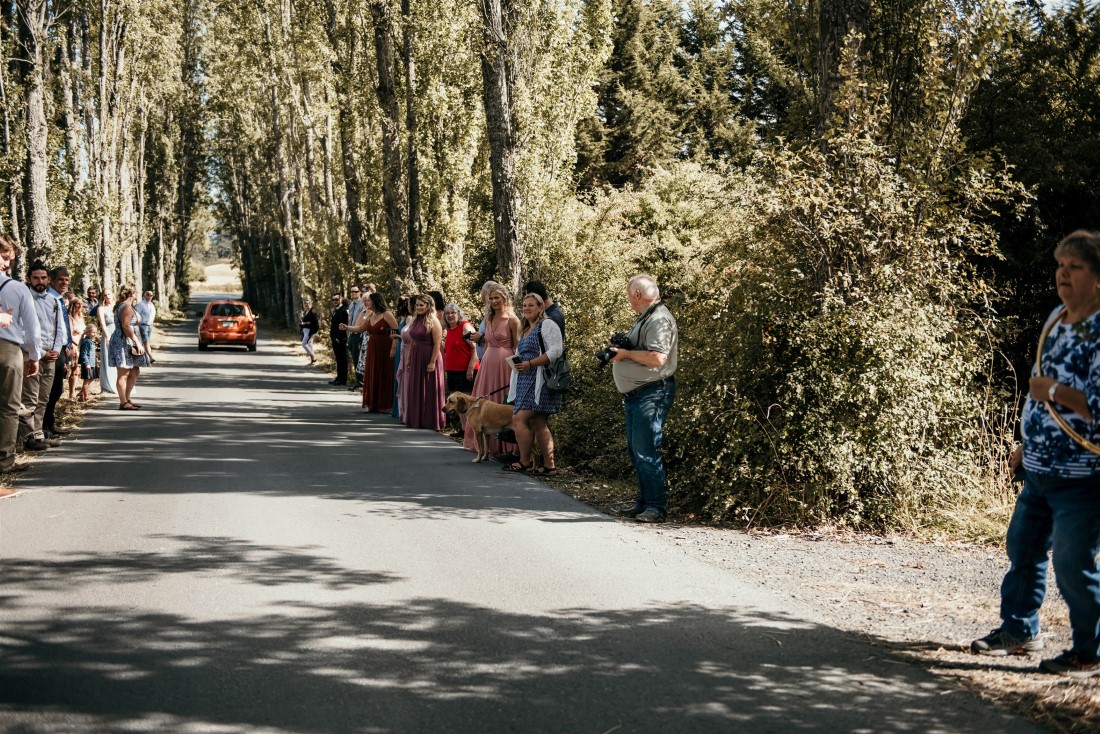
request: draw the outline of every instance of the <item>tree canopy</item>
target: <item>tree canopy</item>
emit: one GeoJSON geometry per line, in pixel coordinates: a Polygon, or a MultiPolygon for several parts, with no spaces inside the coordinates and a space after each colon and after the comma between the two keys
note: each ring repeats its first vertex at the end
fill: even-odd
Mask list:
{"type": "MultiPolygon", "coordinates": [[[[370,280],[396,294],[434,288],[475,309],[478,286],[491,276],[515,289],[528,277],[543,279],[570,315],[571,352],[586,355],[628,322],[625,277],[644,270],[656,276],[683,329],[683,389],[669,429],[674,498],[707,518],[885,526],[949,524],[962,508],[995,504],[1019,383],[1042,315],[1055,298],[1046,271],[1055,240],[1100,218],[1100,10],[1084,0],[1051,7],[1037,0],[599,0],[439,2],[379,0],[192,0],[5,0],[0,6],[0,45],[8,61],[0,71],[0,229],[13,233],[29,255],[71,267],[84,285],[133,281],[182,301],[190,288],[191,264],[212,237],[232,243],[247,299],[268,318],[293,324],[303,296],[321,297],[370,280]]],[[[581,362],[576,399],[556,426],[576,466],[613,473],[625,468],[614,401],[603,375],[581,362]]]]}

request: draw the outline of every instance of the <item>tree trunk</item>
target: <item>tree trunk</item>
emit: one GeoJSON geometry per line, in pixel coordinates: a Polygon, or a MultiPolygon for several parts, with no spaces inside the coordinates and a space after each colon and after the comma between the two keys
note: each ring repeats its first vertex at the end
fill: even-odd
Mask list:
{"type": "Polygon", "coordinates": [[[202,32],[201,23],[203,0],[190,0],[184,4],[181,40],[183,55],[181,66],[183,101],[179,114],[179,133],[178,154],[179,176],[175,207],[175,234],[173,290],[179,287],[187,288],[189,284],[189,246],[190,226],[205,176],[204,143],[205,131],[200,119],[202,114],[201,61],[202,32]]]}
{"type": "Polygon", "coordinates": [[[287,324],[293,327],[297,324],[297,316],[301,309],[301,296],[298,275],[294,214],[291,199],[292,194],[288,178],[288,166],[278,92],[276,86],[277,80],[272,79],[271,98],[273,121],[273,134],[276,145],[276,165],[278,177],[277,193],[282,215],[282,235],[281,239],[283,246],[281,256],[283,270],[286,274],[287,297],[284,304],[284,314],[287,324]]]}
{"type": "Polygon", "coordinates": [[[383,205],[385,210],[387,234],[395,277],[399,288],[412,288],[415,284],[412,275],[407,236],[407,217],[400,143],[400,112],[395,87],[392,15],[389,0],[371,0],[378,78],[377,95],[381,111],[383,171],[382,180],[383,205]]]}
{"type": "MultiPolygon", "coordinates": [[[[8,83],[7,76],[9,68],[9,64],[0,64],[0,113],[2,113],[3,128],[0,140],[0,157],[7,158],[12,153],[12,111],[8,97],[8,83]]],[[[18,198],[17,193],[18,185],[14,176],[6,181],[7,188],[10,223],[6,229],[0,224],[0,232],[6,232],[15,239],[19,239],[21,230],[18,217],[18,198]]],[[[3,19],[7,22],[7,15],[5,11],[3,19]]]]}
{"type": "Polygon", "coordinates": [[[512,96],[515,79],[515,58],[510,39],[515,10],[511,0],[480,0],[485,42],[482,52],[483,101],[485,109],[488,141],[490,146],[490,167],[492,183],[494,227],[498,269],[502,284],[508,286],[513,293],[518,292],[521,272],[522,244],[519,234],[517,213],[519,201],[515,172],[516,144],[516,122],[512,96]]]}
{"type": "Polygon", "coordinates": [[[818,87],[817,93],[818,113],[818,127],[822,132],[829,127],[831,118],[836,114],[836,95],[842,81],[840,65],[846,48],[851,44],[860,44],[866,31],[870,10],[870,0],[821,0],[819,8],[818,27],[819,32],[817,65],[818,87]]]}
{"type": "Polygon", "coordinates": [[[355,153],[355,117],[352,110],[351,100],[354,92],[353,80],[356,74],[358,36],[350,22],[347,29],[346,52],[340,39],[337,10],[335,0],[326,0],[326,29],[330,46],[333,53],[331,64],[336,85],[337,109],[346,205],[344,221],[349,237],[349,254],[354,262],[361,263],[366,262],[366,250],[363,233],[365,228],[360,202],[362,190],[355,153]]]}
{"type": "Polygon", "coordinates": [[[80,194],[82,188],[80,127],[79,122],[79,70],[77,66],[76,47],[77,18],[73,16],[67,18],[63,32],[59,34],[60,45],[59,52],[61,73],[60,74],[63,113],[62,122],[65,138],[65,157],[67,172],[70,179],[69,194],[70,200],[75,203],[80,194]]]}
{"type": "Polygon", "coordinates": [[[408,212],[407,231],[408,249],[413,276],[419,283],[424,279],[423,265],[420,261],[419,250],[422,228],[420,212],[420,190],[417,135],[415,54],[414,53],[415,35],[414,22],[410,7],[410,0],[402,0],[403,30],[403,46],[405,73],[407,156],[408,178],[408,212]]]}
{"type": "Polygon", "coordinates": [[[24,242],[30,258],[50,258],[53,246],[47,191],[47,177],[48,167],[47,144],[48,130],[45,111],[46,91],[45,87],[47,34],[49,25],[49,5],[46,0],[32,0],[24,3],[20,15],[22,21],[20,33],[26,67],[25,72],[27,152],[24,173],[24,242]]]}

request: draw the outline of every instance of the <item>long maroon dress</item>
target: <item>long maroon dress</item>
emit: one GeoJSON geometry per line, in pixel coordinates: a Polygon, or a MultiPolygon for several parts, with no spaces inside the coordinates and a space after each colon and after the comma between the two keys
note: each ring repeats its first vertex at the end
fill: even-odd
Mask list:
{"type": "Polygon", "coordinates": [[[369,347],[365,358],[362,407],[367,412],[391,413],[393,400],[393,379],[394,369],[393,360],[390,355],[391,345],[390,327],[386,323],[384,318],[380,318],[377,324],[372,325],[368,320],[364,334],[369,335],[369,347]]]}
{"type": "Polygon", "coordinates": [[[404,420],[407,427],[440,430],[445,426],[445,416],[443,409],[445,398],[445,377],[442,354],[436,355],[434,372],[428,372],[427,367],[430,362],[434,346],[432,334],[427,328],[423,319],[417,319],[408,329],[411,346],[407,358],[403,351],[402,361],[408,360],[403,373],[407,386],[403,391],[407,407],[404,420]]]}

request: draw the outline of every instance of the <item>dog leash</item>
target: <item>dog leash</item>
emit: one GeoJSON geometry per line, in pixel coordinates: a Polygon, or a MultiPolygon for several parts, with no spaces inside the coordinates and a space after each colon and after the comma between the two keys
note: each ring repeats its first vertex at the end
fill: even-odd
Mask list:
{"type": "Polygon", "coordinates": [[[475,400],[478,400],[489,397],[503,391],[509,387],[509,385],[505,385],[500,388],[482,396],[476,397],[475,400]]]}

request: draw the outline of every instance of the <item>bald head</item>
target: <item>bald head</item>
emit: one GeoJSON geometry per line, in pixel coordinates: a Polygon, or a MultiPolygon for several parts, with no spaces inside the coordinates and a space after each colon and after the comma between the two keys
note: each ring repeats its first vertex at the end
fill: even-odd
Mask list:
{"type": "Polygon", "coordinates": [[[644,274],[640,274],[631,278],[628,284],[628,295],[633,305],[636,300],[645,303],[647,307],[660,299],[660,291],[656,282],[652,276],[644,274]]]}

